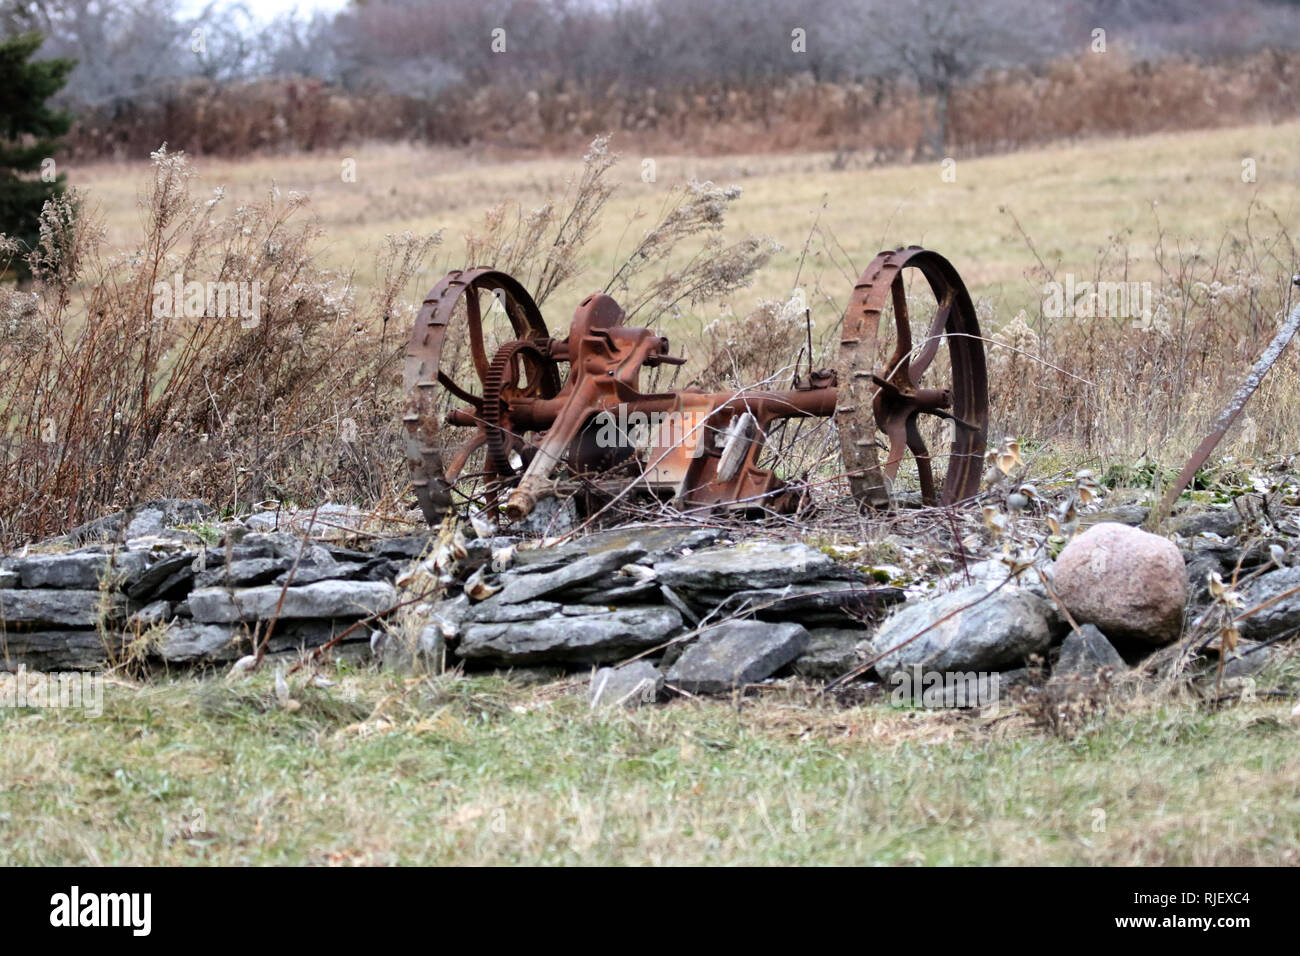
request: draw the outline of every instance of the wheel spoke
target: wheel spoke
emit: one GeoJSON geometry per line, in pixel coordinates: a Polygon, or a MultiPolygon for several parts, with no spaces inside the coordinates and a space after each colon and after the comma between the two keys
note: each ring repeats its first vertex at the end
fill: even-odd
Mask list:
{"type": "Polygon", "coordinates": [[[885,429],[890,445],[887,459],[883,467],[883,472],[888,481],[892,484],[896,477],[907,450],[907,435],[905,426],[903,422],[893,422],[885,429]]]}
{"type": "Polygon", "coordinates": [[[470,287],[465,292],[464,299],[466,308],[467,328],[473,362],[480,381],[484,381],[488,374],[490,364],[484,344],[481,310],[478,295],[478,288],[470,287]]]}
{"type": "Polygon", "coordinates": [[[964,420],[951,413],[941,409],[921,409],[922,413],[932,415],[952,422],[957,426],[968,431],[975,432],[979,432],[979,427],[964,420]]]}
{"type": "Polygon", "coordinates": [[[450,463],[445,470],[445,479],[449,484],[456,482],[472,454],[484,445],[485,439],[483,433],[478,432],[457,450],[450,463]]]}
{"type": "Polygon", "coordinates": [[[909,378],[909,358],[912,348],[910,323],[902,274],[901,269],[890,286],[896,327],[897,343],[894,353],[889,362],[886,378],[894,379],[898,377],[909,378]]]}
{"type": "Polygon", "coordinates": [[[916,424],[916,415],[908,417],[906,428],[906,443],[916,462],[923,504],[934,505],[937,501],[929,451],[916,424]]]}
{"type": "Polygon", "coordinates": [[[477,409],[481,410],[483,402],[482,398],[476,396],[459,386],[448,376],[440,370],[436,380],[453,395],[463,401],[477,409]]]}
{"type": "Polygon", "coordinates": [[[923,345],[920,352],[910,365],[909,374],[911,381],[915,384],[919,384],[920,380],[936,356],[938,352],[951,310],[952,300],[950,295],[937,311],[928,331],[926,340],[923,345]]]}
{"type": "Polygon", "coordinates": [[[892,382],[882,378],[878,375],[872,374],[870,377],[873,382],[883,394],[892,397],[900,397],[902,394],[897,386],[892,382]]]}

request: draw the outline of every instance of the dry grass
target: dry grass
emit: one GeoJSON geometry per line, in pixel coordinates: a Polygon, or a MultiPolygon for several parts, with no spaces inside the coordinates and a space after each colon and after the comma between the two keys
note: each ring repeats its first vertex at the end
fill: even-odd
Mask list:
{"type": "MultiPolygon", "coordinates": [[[[1130,237],[1115,238],[1098,251],[1090,271],[1076,275],[1075,284],[1129,283],[1132,276],[1149,275],[1150,308],[1147,314],[1108,315],[1096,292],[1078,294],[1075,316],[1053,315],[1050,295],[992,332],[990,347],[991,400],[997,432],[1027,436],[1110,463],[1173,465],[1199,443],[1300,296],[1291,279],[1300,264],[1300,249],[1275,209],[1250,206],[1241,224],[1204,240],[1171,237],[1157,221],[1149,265],[1132,254],[1130,237]]],[[[1300,399],[1300,351],[1293,348],[1281,356],[1221,452],[1250,458],[1292,451],[1300,437],[1293,410],[1300,399]]],[[[1024,236],[1037,264],[1026,272],[1029,280],[1069,288],[1062,268],[1043,259],[1030,236],[1024,236]]]]}
{"type": "MultiPolygon", "coordinates": [[[[784,862],[1191,864],[1293,863],[1300,834],[1300,766],[1288,695],[1210,709],[1171,684],[1091,689],[1073,704],[1041,695],[991,718],[818,697],[804,684],[775,684],[747,701],[681,702],[633,713],[590,713],[581,696],[461,675],[406,681],[336,665],[333,688],[295,684],[296,712],[277,707],[269,673],[235,685],[182,676],[145,685],[110,683],[102,720],[62,711],[0,710],[0,825],[4,863],[784,862]]],[[[1291,147],[1300,126],[1290,124],[1056,149],[960,163],[957,183],[944,183],[933,165],[837,171],[833,155],[705,160],[661,157],[657,183],[640,182],[635,162],[605,171],[624,191],[608,196],[559,259],[544,245],[519,261],[535,282],[552,277],[553,331],[581,295],[608,282],[628,302],[644,301],[709,381],[746,381],[792,365],[803,337],[796,287],[811,305],[820,364],[853,279],[878,247],[919,240],[954,260],[978,298],[986,328],[1036,359],[993,348],[999,426],[1033,439],[1042,457],[1174,460],[1275,323],[1297,255],[1286,230],[1300,196],[1291,147]],[[1056,321],[1043,313],[1042,282],[1065,274],[1152,281],[1167,311],[1149,332],[1107,321],[1056,321]],[[703,261],[699,240],[743,248],[749,234],[772,234],[784,250],[743,260],[756,285],[700,302],[658,283],[703,261]],[[745,196],[712,224],[707,203],[682,218],[672,185],[690,179],[746,182],[745,196]],[[1241,157],[1257,159],[1259,183],[1240,182],[1241,157]],[[1044,371],[1043,362],[1069,367],[1092,385],[1044,371]],[[658,229],[678,238],[662,248],[639,238],[658,229]],[[648,227],[634,213],[658,208],[648,227]]],[[[185,166],[165,155],[153,168],[101,166],[72,172],[100,217],[51,219],[38,301],[6,289],[0,394],[10,429],[1,507],[11,540],[57,529],[97,508],[160,492],[234,503],[264,496],[398,498],[395,363],[419,290],[465,253],[449,240],[431,265],[435,234],[493,236],[475,224],[507,195],[524,217],[501,216],[499,238],[564,189],[572,163],[476,164],[468,157],[382,146],[361,155],[357,183],[339,181],[337,158],[292,157],[210,167],[236,211],[208,216],[185,166]],[[258,279],[277,291],[258,327],[150,316],[152,281],[183,266],[187,277],[258,279]],[[318,221],[304,221],[297,196],[264,197],[270,180],[311,193],[318,221]],[[56,441],[40,441],[48,418],[56,441]]],[[[1255,436],[1232,436],[1241,453],[1294,449],[1296,365],[1288,358],[1250,409],[1255,436]]],[[[1297,683],[1293,657],[1281,653],[1257,683],[1292,695],[1297,683]]],[[[535,235],[555,237],[569,216],[555,206],[535,235]]],[[[902,536],[934,514],[897,517],[902,536]]]]}
{"type": "MultiPolygon", "coordinates": [[[[956,264],[977,297],[987,298],[999,321],[1036,306],[1042,295],[1025,274],[1037,264],[1003,208],[1013,211],[1049,262],[1084,276],[1113,237],[1125,237],[1140,278],[1154,278],[1152,245],[1156,230],[1153,201],[1168,236],[1211,242],[1242,223],[1252,200],[1260,200],[1286,221],[1293,220],[1300,192],[1291,145],[1300,133],[1300,122],[1059,146],[958,163],[956,183],[943,182],[937,162],[876,168],[837,168],[833,152],[705,157],[683,146],[647,152],[618,140],[613,145],[624,157],[607,175],[620,191],[610,198],[596,237],[580,259],[587,272],[558,288],[547,311],[551,324],[563,328],[576,301],[604,284],[640,238],[634,218],[655,216],[679,185],[691,179],[744,189],[722,234],[733,241],[748,233],[774,237],[783,248],[756,279],[752,298],[786,302],[792,291],[812,225],[830,238],[812,247],[800,281],[824,270],[826,296],[808,296],[818,325],[833,322],[854,278],[880,247],[916,242],[940,250],[956,264]],[[1258,183],[1241,182],[1241,161],[1250,156],[1257,162],[1258,183]],[[641,180],[641,159],[656,160],[656,181],[641,180]]],[[[420,283],[432,287],[445,263],[465,264],[464,247],[455,238],[476,233],[486,212],[508,198],[530,211],[560,192],[575,170],[579,148],[567,158],[510,161],[474,151],[370,143],[323,152],[233,161],[206,157],[195,164],[204,184],[224,186],[233,203],[257,202],[273,181],[283,190],[307,194],[325,236],[318,257],[325,268],[353,273],[360,294],[374,285],[370,258],[383,234],[445,232],[444,257],[426,267],[420,283]],[[356,182],[341,179],[341,162],[356,160],[356,182]]],[[[142,163],[71,164],[68,177],[102,206],[110,246],[129,249],[138,239],[137,195],[146,167],[142,163]]],[[[668,331],[679,335],[719,313],[694,311],[668,331]]],[[[750,302],[725,303],[739,314],[750,302]]]]}
{"type": "Polygon", "coordinates": [[[396,402],[392,381],[410,314],[407,285],[416,263],[424,262],[438,238],[389,237],[379,261],[380,284],[367,307],[357,308],[348,278],[321,269],[314,258],[317,229],[299,213],[307,197],[272,189],[266,199],[225,212],[220,189],[205,201],[192,195],[192,171],[183,157],[160,150],[139,207],[144,223],[138,246],[121,251],[105,249],[95,207],[78,194],[47,208],[41,246],[33,255],[35,290],[1,289],[0,302],[10,331],[0,352],[0,418],[7,426],[4,445],[3,537],[10,541],[57,532],[111,507],[131,504],[159,494],[199,494],[229,505],[307,493],[360,496],[372,502],[401,493],[384,452],[395,458],[396,402]],[[188,283],[203,283],[192,301],[188,283]]]}
{"type": "MultiPolygon", "coordinates": [[[[707,160],[656,156],[657,178],[645,183],[635,155],[617,166],[603,147],[575,172],[572,162],[481,163],[469,155],[374,146],[358,154],[356,182],[343,181],[338,158],[301,156],[203,165],[204,178],[225,184],[225,198],[209,209],[173,156],[156,169],[104,165],[71,171],[92,215],[53,233],[40,301],[6,292],[5,415],[10,424],[7,539],[16,540],[57,529],[106,507],[162,493],[202,497],[230,507],[263,498],[347,497],[368,504],[399,502],[404,479],[394,428],[400,401],[396,363],[420,289],[476,253],[507,262],[548,293],[549,328],[562,334],[568,309],[593,288],[608,287],[643,320],[662,328],[690,361],[679,381],[741,384],[789,374],[804,343],[800,296],[812,311],[815,365],[832,364],[838,318],[857,273],[879,247],[918,242],[940,249],[959,267],[977,300],[985,333],[1028,356],[991,344],[996,430],[1019,434],[1050,460],[1178,463],[1265,341],[1288,300],[1297,254],[1287,229],[1300,194],[1289,146],[1300,127],[1293,124],[1092,144],[960,162],[955,183],[930,164],[868,170],[843,169],[830,154],[707,160]],[[146,321],[152,282],[183,267],[187,278],[259,280],[270,291],[267,320],[251,333],[230,322],[146,321]],[[1075,278],[1151,282],[1157,315],[1150,331],[1108,319],[1055,320],[1044,313],[1043,282],[1075,278]],[[1254,160],[1258,182],[1241,182],[1242,157],[1254,160]]],[[[1228,448],[1241,456],[1283,451],[1294,445],[1295,358],[1287,356],[1252,405],[1228,448]]]]}
{"type": "MultiPolygon", "coordinates": [[[[32,291],[0,288],[0,311],[10,332],[0,351],[0,419],[11,426],[4,445],[1,541],[14,542],[51,534],[110,509],[169,494],[199,497],[234,511],[265,499],[301,501],[343,497],[404,512],[402,463],[396,438],[398,412],[404,401],[399,364],[415,309],[411,280],[431,259],[442,233],[387,235],[379,246],[369,304],[359,308],[350,276],[323,269],[318,258],[321,232],[301,211],[309,197],[272,186],[269,198],[224,212],[225,192],[219,186],[206,201],[192,195],[194,170],[185,157],[162,149],[153,155],[152,183],[137,203],[144,224],[133,252],[107,253],[97,211],[76,191],[46,208],[39,247],[26,256],[36,281],[32,291]]],[[[614,276],[623,288],[641,279],[638,307],[651,319],[747,286],[770,254],[770,244],[751,236],[725,248],[717,239],[727,202],[738,194],[695,183],[678,197],[614,276]],[[703,231],[708,235],[683,268],[646,273],[703,231]]],[[[605,178],[617,158],[598,137],[560,194],[526,214],[518,202],[496,205],[465,241],[465,255],[510,271],[528,284],[537,303],[583,271],[582,255],[615,188],[605,178]]]]}

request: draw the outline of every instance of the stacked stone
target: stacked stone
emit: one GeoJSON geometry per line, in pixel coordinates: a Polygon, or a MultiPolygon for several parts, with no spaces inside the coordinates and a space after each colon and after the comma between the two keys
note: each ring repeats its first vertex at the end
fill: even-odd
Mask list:
{"type": "MultiPolygon", "coordinates": [[[[725,545],[718,530],[683,527],[632,527],[593,534],[556,548],[513,550],[509,566],[482,578],[489,596],[476,601],[466,592],[443,599],[429,610],[430,624],[419,637],[419,647],[432,661],[462,661],[466,666],[590,668],[644,654],[656,662],[669,683],[686,692],[717,693],[765,679],[787,668],[812,677],[837,676],[862,660],[869,622],[904,595],[899,588],[878,586],[866,573],[838,563],[819,550],[801,542],[754,540],[725,545]]],[[[472,559],[466,571],[472,574],[514,543],[505,538],[483,544],[477,566],[472,559]]]]}
{"type": "Polygon", "coordinates": [[[1274,515],[1260,536],[1234,508],[1203,509],[1174,519],[1171,539],[1139,531],[1142,509],[1112,512],[1073,540],[1054,563],[1044,556],[1012,582],[1000,559],[972,563],[947,579],[905,593],[800,541],[755,538],[730,543],[720,530],[693,526],[631,526],[589,534],[553,547],[511,537],[471,539],[459,561],[439,566],[440,590],[426,604],[396,583],[437,544],[428,534],[373,540],[350,546],[277,531],[253,531],[246,522],[207,523],[220,543],[210,548],[191,528],[212,516],[200,503],[173,501],[85,526],[33,553],[0,559],[0,668],[42,670],[99,669],[126,659],[160,664],[217,665],[250,653],[275,620],[268,652],[298,653],[342,636],[341,649],[361,655],[377,652],[387,666],[409,666],[415,657],[439,668],[597,671],[591,690],[597,702],[641,702],[661,696],[667,685],[685,694],[725,694],[784,673],[825,681],[853,671],[888,682],[926,672],[1000,674],[1005,686],[1025,679],[1027,665],[1052,671],[1052,679],[1091,679],[1102,670],[1118,671],[1172,642],[1211,613],[1221,613],[1207,584],[1210,573],[1241,579],[1242,639],[1227,673],[1234,678],[1256,672],[1269,660],[1271,645],[1300,633],[1300,569],[1290,563],[1299,528],[1292,513],[1274,515]],[[396,638],[391,613],[403,602],[402,623],[418,625],[413,648],[396,638]]]}
{"type": "MultiPolygon", "coordinates": [[[[0,570],[0,668],[43,670],[101,669],[128,657],[159,662],[212,663],[236,659],[251,649],[253,640],[273,617],[279,620],[267,649],[273,653],[321,645],[362,617],[388,611],[397,601],[393,580],[402,565],[386,556],[302,542],[291,535],[250,533],[218,550],[192,546],[185,534],[132,539],[120,545],[97,544],[62,552],[5,558],[0,570]]],[[[368,642],[370,630],[358,628],[352,640],[368,642]]]]}

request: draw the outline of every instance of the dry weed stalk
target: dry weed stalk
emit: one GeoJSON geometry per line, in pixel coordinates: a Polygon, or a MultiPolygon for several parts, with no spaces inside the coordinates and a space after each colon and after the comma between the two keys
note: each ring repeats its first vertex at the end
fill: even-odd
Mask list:
{"type": "Polygon", "coordinates": [[[265,200],[220,214],[224,201],[220,188],[206,201],[192,196],[193,172],[184,156],[162,149],[155,152],[152,184],[140,200],[144,229],[137,249],[107,254],[95,212],[76,196],[46,206],[39,247],[29,257],[36,278],[33,291],[0,289],[0,318],[10,333],[0,345],[0,414],[8,427],[2,440],[1,540],[10,543],[60,531],[108,509],[163,495],[197,497],[230,507],[260,499],[350,496],[371,500],[396,494],[401,479],[394,422],[398,400],[391,382],[400,358],[401,338],[387,333],[387,320],[437,238],[390,237],[381,260],[382,286],[373,308],[358,308],[347,277],[324,271],[315,264],[316,227],[300,216],[306,198],[273,190],[265,200]],[[183,289],[184,296],[160,295],[162,286],[183,289]],[[235,303],[260,306],[236,315],[235,303]]]}
{"type": "Polygon", "coordinates": [[[557,287],[580,273],[580,255],[595,233],[601,212],[617,187],[607,179],[608,172],[618,160],[617,154],[610,151],[609,136],[599,136],[588,147],[579,176],[566,184],[566,195],[561,198],[549,198],[540,206],[526,213],[518,202],[506,201],[489,211],[478,231],[465,238],[466,265],[488,265],[514,276],[528,288],[539,307],[557,287]]]}
{"type": "MultiPolygon", "coordinates": [[[[990,396],[996,430],[1050,443],[1061,449],[1128,465],[1143,459],[1165,465],[1181,463],[1209,426],[1293,304],[1290,278],[1300,261],[1300,250],[1274,215],[1267,236],[1256,234],[1253,203],[1241,228],[1224,235],[1213,247],[1169,238],[1156,219],[1150,258],[1134,255],[1128,236],[1117,237],[1100,250],[1089,274],[1077,276],[1078,286],[1089,283],[1093,291],[1080,296],[1070,315],[1048,315],[1046,284],[1066,285],[1062,268],[1045,264],[1024,229],[1020,230],[1038,265],[1026,273],[1038,306],[997,328],[985,305],[981,318],[992,331],[989,342],[990,396]],[[1151,314],[1110,316],[1098,300],[1097,283],[1129,283],[1149,282],[1151,314]]],[[[1300,398],[1300,355],[1294,350],[1282,357],[1253,399],[1224,449],[1245,457],[1270,453],[1295,442],[1294,406],[1300,398]]]]}

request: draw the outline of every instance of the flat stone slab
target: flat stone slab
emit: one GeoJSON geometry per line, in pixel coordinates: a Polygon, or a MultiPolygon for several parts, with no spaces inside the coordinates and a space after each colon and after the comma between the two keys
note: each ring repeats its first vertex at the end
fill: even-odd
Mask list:
{"type": "Polygon", "coordinates": [[[474,623],[508,623],[535,620],[550,617],[563,612],[564,605],[553,601],[536,600],[517,604],[502,604],[488,601],[471,606],[461,614],[461,620],[474,623]]]}
{"type": "Polygon", "coordinates": [[[289,572],[293,571],[292,584],[296,586],[310,584],[326,580],[378,580],[385,577],[390,580],[395,579],[397,572],[386,574],[391,563],[384,559],[368,562],[342,562],[328,566],[300,563],[296,569],[292,569],[292,562],[287,562],[286,570],[272,578],[272,583],[282,585],[289,580],[289,572]],[[371,573],[382,568],[384,573],[371,573]]]}
{"type": "Polygon", "coordinates": [[[1267,667],[1273,658],[1277,646],[1270,646],[1246,642],[1241,642],[1225,662],[1223,673],[1224,681],[1239,678],[1252,677],[1267,667]]]}
{"type": "Polygon", "coordinates": [[[466,660],[511,665],[542,663],[590,664],[616,661],[664,642],[683,626],[678,610],[667,607],[632,607],[610,611],[595,609],[580,615],[563,615],[527,622],[465,624],[456,651],[458,657],[466,660]]]}
{"type": "MultiPolygon", "coordinates": [[[[316,541],[310,541],[304,546],[302,538],[285,532],[247,533],[231,550],[231,560],[245,560],[259,558],[277,557],[308,564],[330,566],[336,562],[328,546],[316,541]]],[[[208,565],[213,568],[226,560],[223,550],[209,551],[208,565]]]]}
{"type": "Polygon", "coordinates": [[[57,588],[98,590],[106,577],[115,584],[132,581],[142,573],[149,562],[149,554],[144,551],[119,551],[115,553],[71,553],[55,555],[38,555],[12,560],[9,567],[19,573],[22,588],[57,588]]]}
{"type": "Polygon", "coordinates": [[[203,501],[178,499],[159,499],[142,505],[136,509],[131,521],[127,524],[127,512],[119,512],[100,518],[78,527],[69,532],[65,539],[75,543],[83,543],[114,538],[121,536],[128,539],[169,533],[173,536],[185,536],[198,537],[187,532],[172,531],[177,525],[197,523],[212,517],[214,510],[203,501]]]}
{"type": "Polygon", "coordinates": [[[1052,642],[1052,605],[1028,589],[1008,586],[996,591],[987,585],[975,584],[950,593],[908,603],[883,623],[871,642],[872,656],[883,655],[874,667],[881,678],[910,671],[914,664],[933,672],[996,671],[1023,664],[1029,655],[1045,652],[1052,642]]]}
{"type": "Polygon", "coordinates": [[[1193,508],[1171,519],[1168,526],[1171,532],[1187,537],[1209,533],[1224,537],[1235,536],[1241,529],[1244,522],[1242,516],[1235,507],[1215,507],[1193,508]]]}
{"type": "Polygon", "coordinates": [[[126,625],[129,630],[140,629],[146,629],[166,622],[174,616],[172,603],[164,600],[158,600],[145,605],[132,612],[126,619],[126,625]]]}
{"type": "Polygon", "coordinates": [[[183,584],[188,587],[195,574],[193,565],[199,553],[186,551],[175,555],[164,557],[156,561],[126,588],[127,593],[132,599],[147,600],[157,597],[170,596],[165,594],[183,584]]]}
{"type": "Polygon", "coordinates": [[[370,513],[351,505],[336,503],[326,503],[313,508],[282,509],[255,513],[245,518],[244,523],[247,527],[266,532],[291,532],[297,534],[310,534],[316,538],[344,537],[350,532],[363,526],[371,517],[370,513]]]}
{"type": "Polygon", "coordinates": [[[668,683],[690,693],[705,694],[727,694],[742,686],[765,679],[796,659],[809,642],[809,632],[800,624],[789,622],[732,621],[706,632],[678,658],[666,676],[668,683]]]}
{"type": "Polygon", "coordinates": [[[1287,597],[1280,596],[1300,585],[1300,567],[1289,567],[1265,573],[1242,589],[1241,595],[1246,608],[1251,609],[1271,600],[1276,600],[1273,604],[1256,612],[1242,622],[1241,629],[1243,636],[1253,640],[1263,640],[1300,625],[1300,593],[1292,594],[1287,597]]]}
{"type": "Polygon", "coordinates": [[[167,627],[158,646],[158,655],[167,662],[232,661],[248,652],[247,645],[242,649],[236,642],[238,635],[231,627],[218,624],[203,624],[192,622],[176,621],[167,627]]]}
{"type": "Polygon", "coordinates": [[[625,526],[590,534],[555,548],[522,549],[516,552],[515,561],[522,570],[534,567],[540,570],[559,566],[577,559],[613,550],[617,551],[629,548],[641,548],[650,562],[666,559],[683,550],[704,548],[714,544],[721,538],[721,532],[717,529],[686,526],[625,526]]]}
{"type": "MultiPolygon", "coordinates": [[[[168,663],[226,663],[255,652],[254,635],[243,625],[221,624],[200,624],[192,621],[174,620],[165,630],[154,653],[168,663]]],[[[278,621],[267,646],[268,655],[320,646],[347,629],[348,623],[314,620],[278,621]]],[[[370,629],[361,627],[344,639],[344,644],[354,644],[370,640],[370,629]]]]}
{"type": "Polygon", "coordinates": [[[192,618],[199,623],[231,623],[250,620],[267,620],[274,616],[282,593],[285,599],[277,615],[281,618],[314,618],[357,617],[386,612],[397,604],[396,588],[385,582],[353,581],[323,581],[317,583],[285,589],[278,585],[268,585],[233,591],[220,588],[197,589],[189,594],[188,602],[192,618]]]}
{"type": "Polygon", "coordinates": [[[213,587],[246,587],[270,583],[282,572],[286,571],[292,563],[288,558],[259,557],[255,558],[210,564],[207,569],[197,574],[194,584],[195,589],[213,587]]]}
{"type": "MultiPolygon", "coordinates": [[[[354,622],[349,620],[332,621],[328,620],[300,619],[277,622],[267,649],[269,654],[315,648],[348,631],[354,622]]],[[[371,627],[361,625],[343,637],[338,647],[350,647],[370,643],[371,627]]]]}
{"type": "Polygon", "coordinates": [[[1080,515],[1079,522],[1080,527],[1087,528],[1099,523],[1108,522],[1123,524],[1134,527],[1139,526],[1145,522],[1149,514],[1149,508],[1139,504],[1123,504],[1091,514],[1080,515]]]}
{"type": "Polygon", "coordinates": [[[835,576],[839,566],[827,554],[800,542],[751,541],[732,546],[707,549],[655,564],[655,570],[661,583],[671,587],[699,591],[728,591],[777,587],[835,576]]]}
{"type": "Polygon", "coordinates": [[[697,597],[703,602],[731,612],[750,607],[759,616],[789,616],[803,612],[847,612],[870,613],[900,602],[905,598],[905,591],[901,588],[886,586],[865,586],[852,581],[826,580],[809,583],[727,592],[700,592],[697,597]]]}
{"type": "Polygon", "coordinates": [[[643,603],[647,600],[655,600],[651,595],[658,595],[660,586],[655,579],[603,589],[596,587],[577,589],[566,593],[566,598],[585,604],[611,606],[623,604],[643,603]]]}
{"type": "Polygon", "coordinates": [[[403,559],[413,559],[419,557],[429,547],[432,537],[429,533],[378,540],[372,547],[372,553],[377,556],[382,556],[403,559]]]}
{"type": "Polygon", "coordinates": [[[120,615],[126,605],[121,593],[105,591],[78,589],[0,589],[0,621],[47,628],[94,627],[102,616],[114,617],[120,615]]]}
{"type": "Polygon", "coordinates": [[[122,635],[110,632],[105,633],[92,629],[78,630],[53,630],[7,633],[0,636],[0,671],[17,671],[21,665],[32,671],[98,670],[110,663],[120,650],[125,639],[122,635]]]}
{"type": "Polygon", "coordinates": [[[1061,647],[1059,658],[1052,674],[1053,678],[1088,678],[1107,668],[1120,672],[1128,669],[1126,662],[1106,637],[1094,624],[1083,624],[1077,633],[1072,630],[1066,637],[1061,647]]]}
{"type": "Polygon", "coordinates": [[[601,578],[612,574],[625,564],[632,563],[645,555],[645,549],[637,544],[629,547],[612,549],[581,558],[553,571],[509,574],[503,576],[504,586],[502,591],[482,603],[492,602],[497,605],[523,603],[601,578]]]}
{"type": "Polygon", "coordinates": [[[662,691],[665,677],[654,665],[644,659],[616,668],[602,668],[593,675],[590,686],[590,701],[592,708],[619,706],[633,708],[654,702],[662,691]]]}
{"type": "Polygon", "coordinates": [[[809,640],[805,648],[793,662],[793,669],[796,674],[814,680],[832,680],[843,675],[866,659],[869,652],[869,631],[863,628],[817,628],[810,630],[809,640]]]}

